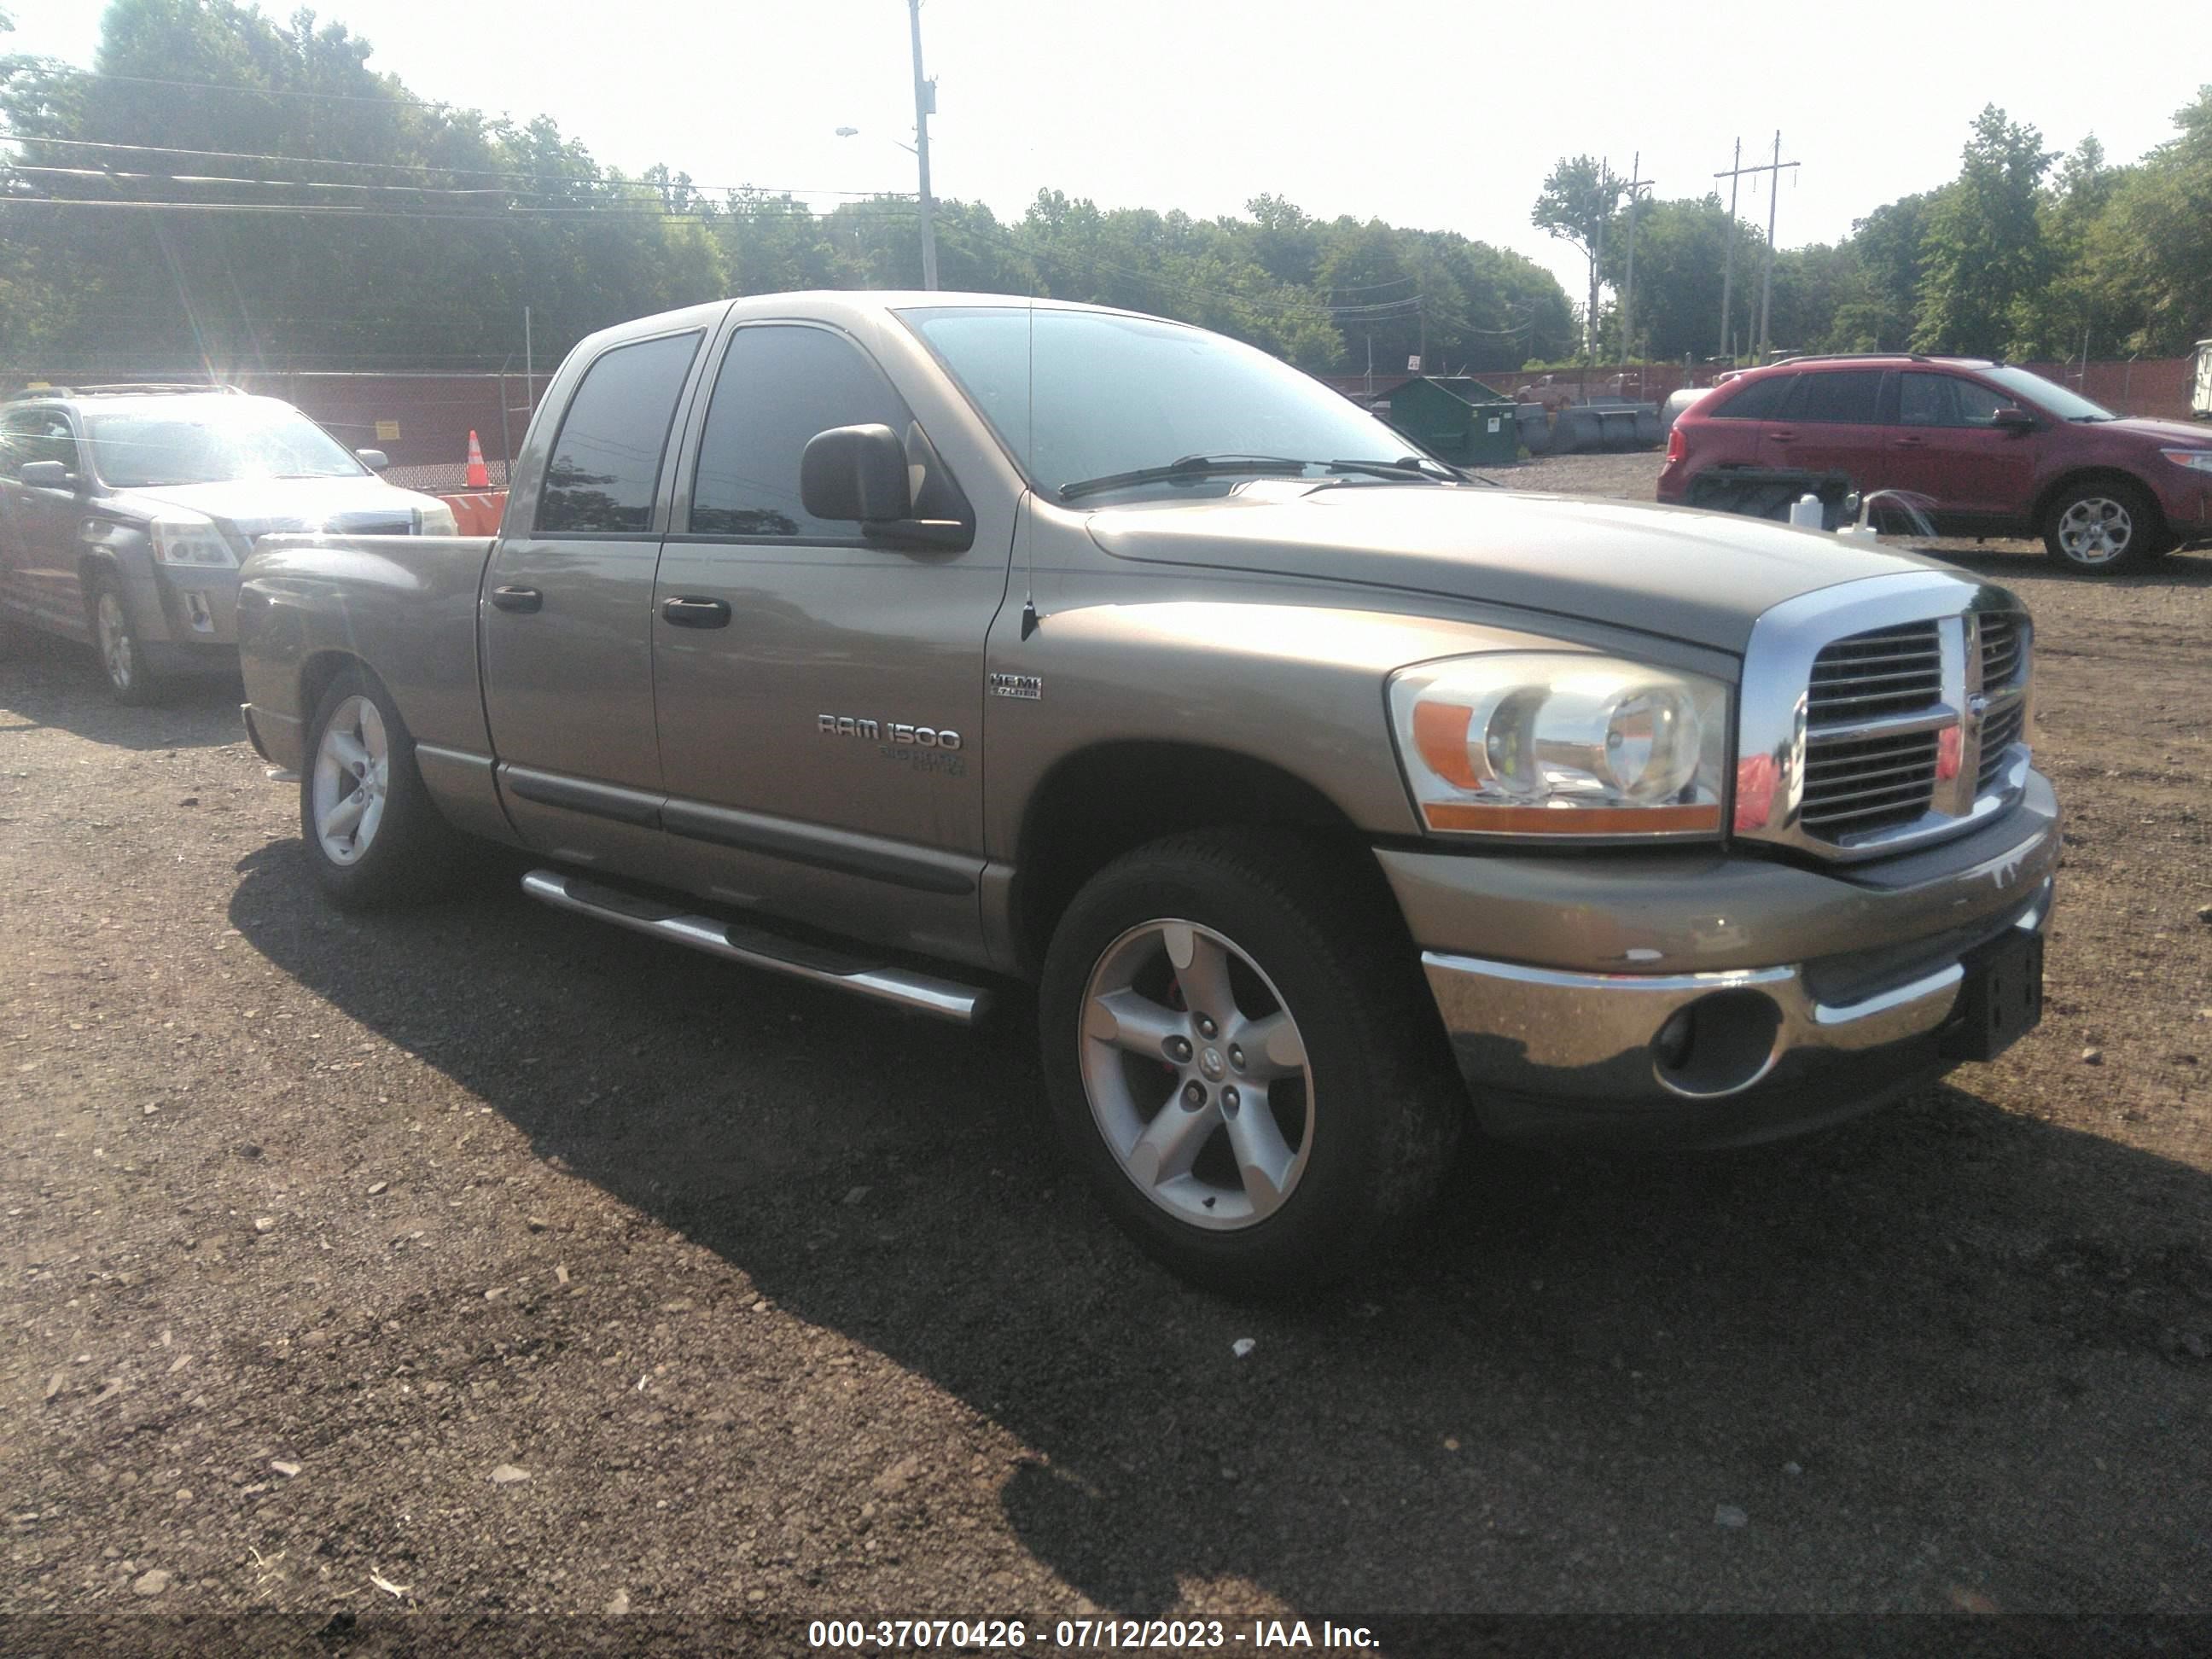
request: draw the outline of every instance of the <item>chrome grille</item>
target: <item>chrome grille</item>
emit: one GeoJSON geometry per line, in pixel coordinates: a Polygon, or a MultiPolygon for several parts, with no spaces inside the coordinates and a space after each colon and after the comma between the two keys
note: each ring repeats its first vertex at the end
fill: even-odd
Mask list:
{"type": "Polygon", "coordinates": [[[1942,701],[1942,646],[1938,623],[1933,619],[1852,635],[1823,647],[1814,662],[1808,690],[1806,780],[1800,822],[1808,832],[1826,841],[1912,823],[1930,809],[1936,780],[1937,738],[1933,732],[1872,736],[1828,732],[1887,716],[1919,714],[1942,701]]]}
{"type": "Polygon", "coordinates": [[[2005,613],[1988,613],[1980,621],[1980,653],[1983,685],[1989,690],[2010,685],[2020,672],[2023,658],[2023,642],[2019,616],[2005,613]]]}
{"type": "Polygon", "coordinates": [[[1855,635],[1827,645],[1816,657],[1808,689],[1808,719],[1812,726],[1862,720],[1882,714],[1918,711],[1941,700],[1942,657],[1938,624],[1929,621],[1855,635]]]}
{"type": "Polygon", "coordinates": [[[1808,744],[1801,823],[1810,831],[1829,840],[1917,820],[1929,807],[1936,776],[1938,739],[1934,732],[1856,739],[1815,740],[1808,744]]]}
{"type": "Polygon", "coordinates": [[[1977,794],[1985,793],[2002,776],[2008,748],[2021,740],[2024,728],[2025,704],[2016,701],[1989,711],[1983,726],[1982,748],[1977,781],[1977,794]]]}
{"type": "Polygon", "coordinates": [[[1964,833],[2009,811],[2020,794],[2033,655],[2033,625],[2001,590],[1929,571],[1868,578],[1800,595],[1771,608],[1756,621],[1746,649],[1739,703],[1732,830],[1738,837],[1840,863],[1879,858],[1964,833]]]}

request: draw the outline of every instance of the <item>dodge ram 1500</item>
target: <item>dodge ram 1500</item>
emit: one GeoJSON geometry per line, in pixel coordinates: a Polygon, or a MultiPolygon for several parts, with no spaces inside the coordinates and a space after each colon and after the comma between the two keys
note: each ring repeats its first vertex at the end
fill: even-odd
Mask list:
{"type": "Polygon", "coordinates": [[[465,836],[527,848],[531,895],[573,913],[955,1022],[1034,997],[1050,1107],[1103,1204],[1139,1241],[1188,1277],[1225,1288],[1301,1286],[1418,1220],[1467,1125],[1492,1136],[1711,1146],[1752,1141],[1836,1120],[1995,1053],[2036,1023],[2058,838],[2055,796],[2029,760],[2030,618],[2007,592],[1928,560],[1715,514],[1498,489],[1420,455],[1363,410],[1262,353],[1193,328],[1110,310],[979,295],[760,295],[611,328],[575,347],[531,427],[498,538],[275,536],[246,562],[238,615],[249,733],[277,777],[297,776],[302,835],[318,882],[342,906],[427,894],[465,836]]]}

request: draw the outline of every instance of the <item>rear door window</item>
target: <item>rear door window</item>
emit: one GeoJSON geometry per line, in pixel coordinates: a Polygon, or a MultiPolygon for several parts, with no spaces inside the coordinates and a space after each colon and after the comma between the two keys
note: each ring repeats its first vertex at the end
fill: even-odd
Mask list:
{"type": "Polygon", "coordinates": [[[1822,372],[1802,375],[1801,392],[1791,406],[1788,418],[1804,423],[1848,424],[1874,424],[1877,421],[1882,370],[1869,369],[1822,372]]]}
{"type": "Polygon", "coordinates": [[[535,529],[540,536],[591,532],[637,534],[649,531],[658,483],[678,398],[702,336],[694,331],[613,348],[589,367],[562,418],[543,485],[535,529]]]}
{"type": "Polygon", "coordinates": [[[1756,420],[1775,418],[1799,376],[1784,374],[1753,380],[1735,392],[1711,411],[1711,418],[1756,420]]]}

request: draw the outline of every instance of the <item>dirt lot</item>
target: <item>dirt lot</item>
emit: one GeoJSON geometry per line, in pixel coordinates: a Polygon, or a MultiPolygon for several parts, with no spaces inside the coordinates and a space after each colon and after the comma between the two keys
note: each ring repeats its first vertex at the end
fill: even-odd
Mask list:
{"type": "MultiPolygon", "coordinates": [[[[1422,1249],[1386,1275],[1296,1310],[1242,1310],[1185,1290],[1125,1248],[1063,1173],[1047,1139],[1032,1059],[826,994],[709,963],[532,906],[502,878],[434,911],[356,922],[309,896],[289,794],[264,784],[221,685],[152,711],[108,707],[79,650],[15,635],[0,660],[0,1483],[8,1500],[0,1611],[895,1614],[1437,1610],[2191,1610],[2212,1595],[2212,555],[2178,556],[2139,579],[2076,580],[2024,554],[1984,550],[1971,564],[2025,596],[2040,620],[2040,752],[2071,812],[2044,1030],[1929,1096],[1809,1141],[1727,1158],[1626,1163],[1494,1153],[1471,1160],[1422,1249]]],[[[1647,495],[1656,457],[1525,467],[1516,483],[1647,495]]]]}

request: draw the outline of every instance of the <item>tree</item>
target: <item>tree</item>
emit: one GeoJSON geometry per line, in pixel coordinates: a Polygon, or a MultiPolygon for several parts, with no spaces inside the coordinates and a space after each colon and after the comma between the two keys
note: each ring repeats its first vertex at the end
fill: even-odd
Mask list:
{"type": "MultiPolygon", "coordinates": [[[[1589,273],[1586,319],[1595,319],[1599,310],[1599,244],[1620,201],[1625,182],[1604,163],[1582,154],[1559,161],[1545,181],[1531,215],[1532,224],[1577,248],[1585,258],[1589,273]]],[[[1596,344],[1593,321],[1585,321],[1585,353],[1595,354],[1596,344]]]]}
{"type": "MultiPolygon", "coordinates": [[[[1728,212],[1716,193],[1700,198],[1645,202],[1637,210],[1635,308],[1638,347],[1651,356],[1673,358],[1705,354],[1716,348],[1728,236],[1728,212]]],[[[1618,289],[1626,272],[1626,213],[1607,234],[1602,276],[1618,289]]],[[[1747,261],[1747,252],[1764,245],[1757,232],[1738,223],[1736,259],[1739,274],[1756,265],[1747,261]]],[[[1753,287],[1739,282],[1739,296],[1753,287]]]]}
{"type": "Polygon", "coordinates": [[[2118,344],[2131,350],[2171,355],[2186,351],[2195,339],[2212,333],[2212,84],[2174,117],[2180,132],[2113,182],[2110,198],[2088,239],[2084,258],[2087,283],[2112,326],[2125,332],[2118,344]]]}
{"type": "Polygon", "coordinates": [[[1842,298],[1829,331],[1830,349],[1856,351],[1901,349],[1909,343],[1916,323],[1921,288],[1925,275],[1924,233],[1935,193],[1919,193],[1899,198],[1856,221],[1850,244],[1857,263],[1857,281],[1842,298]]]}
{"type": "MultiPolygon", "coordinates": [[[[921,281],[917,216],[911,197],[879,196],[819,214],[803,200],[746,189],[708,188],[664,165],[632,179],[606,167],[547,116],[520,123],[414,100],[399,77],[373,69],[371,43],[303,9],[280,23],[240,0],[113,0],[105,16],[94,76],[52,62],[0,58],[0,115],[21,154],[0,165],[0,361],[33,374],[62,368],[129,375],[287,368],[519,368],[526,306],[540,362],[551,362],[582,335],[618,320],[730,294],[820,287],[915,287],[921,281]]],[[[1044,190],[1017,223],[1003,223],[982,204],[939,200],[936,231],[947,286],[1102,301],[1201,323],[1316,371],[1344,366],[1346,316],[1378,325],[1377,346],[1419,342],[1424,320],[1439,362],[1510,363],[1531,340],[1563,348],[1571,310],[1560,286],[1532,262],[1462,238],[1347,219],[1324,225],[1279,196],[1255,197],[1244,219],[1099,205],[1044,190]]]]}
{"type": "Polygon", "coordinates": [[[2011,121],[1992,103],[1975,119],[1959,178],[1939,196],[1929,212],[1924,233],[1918,311],[1911,343],[1916,349],[1994,356],[2007,349],[2014,307],[2047,282],[2053,263],[2039,213],[2039,186],[2055,155],[2044,150],[2039,130],[2011,121]]]}

